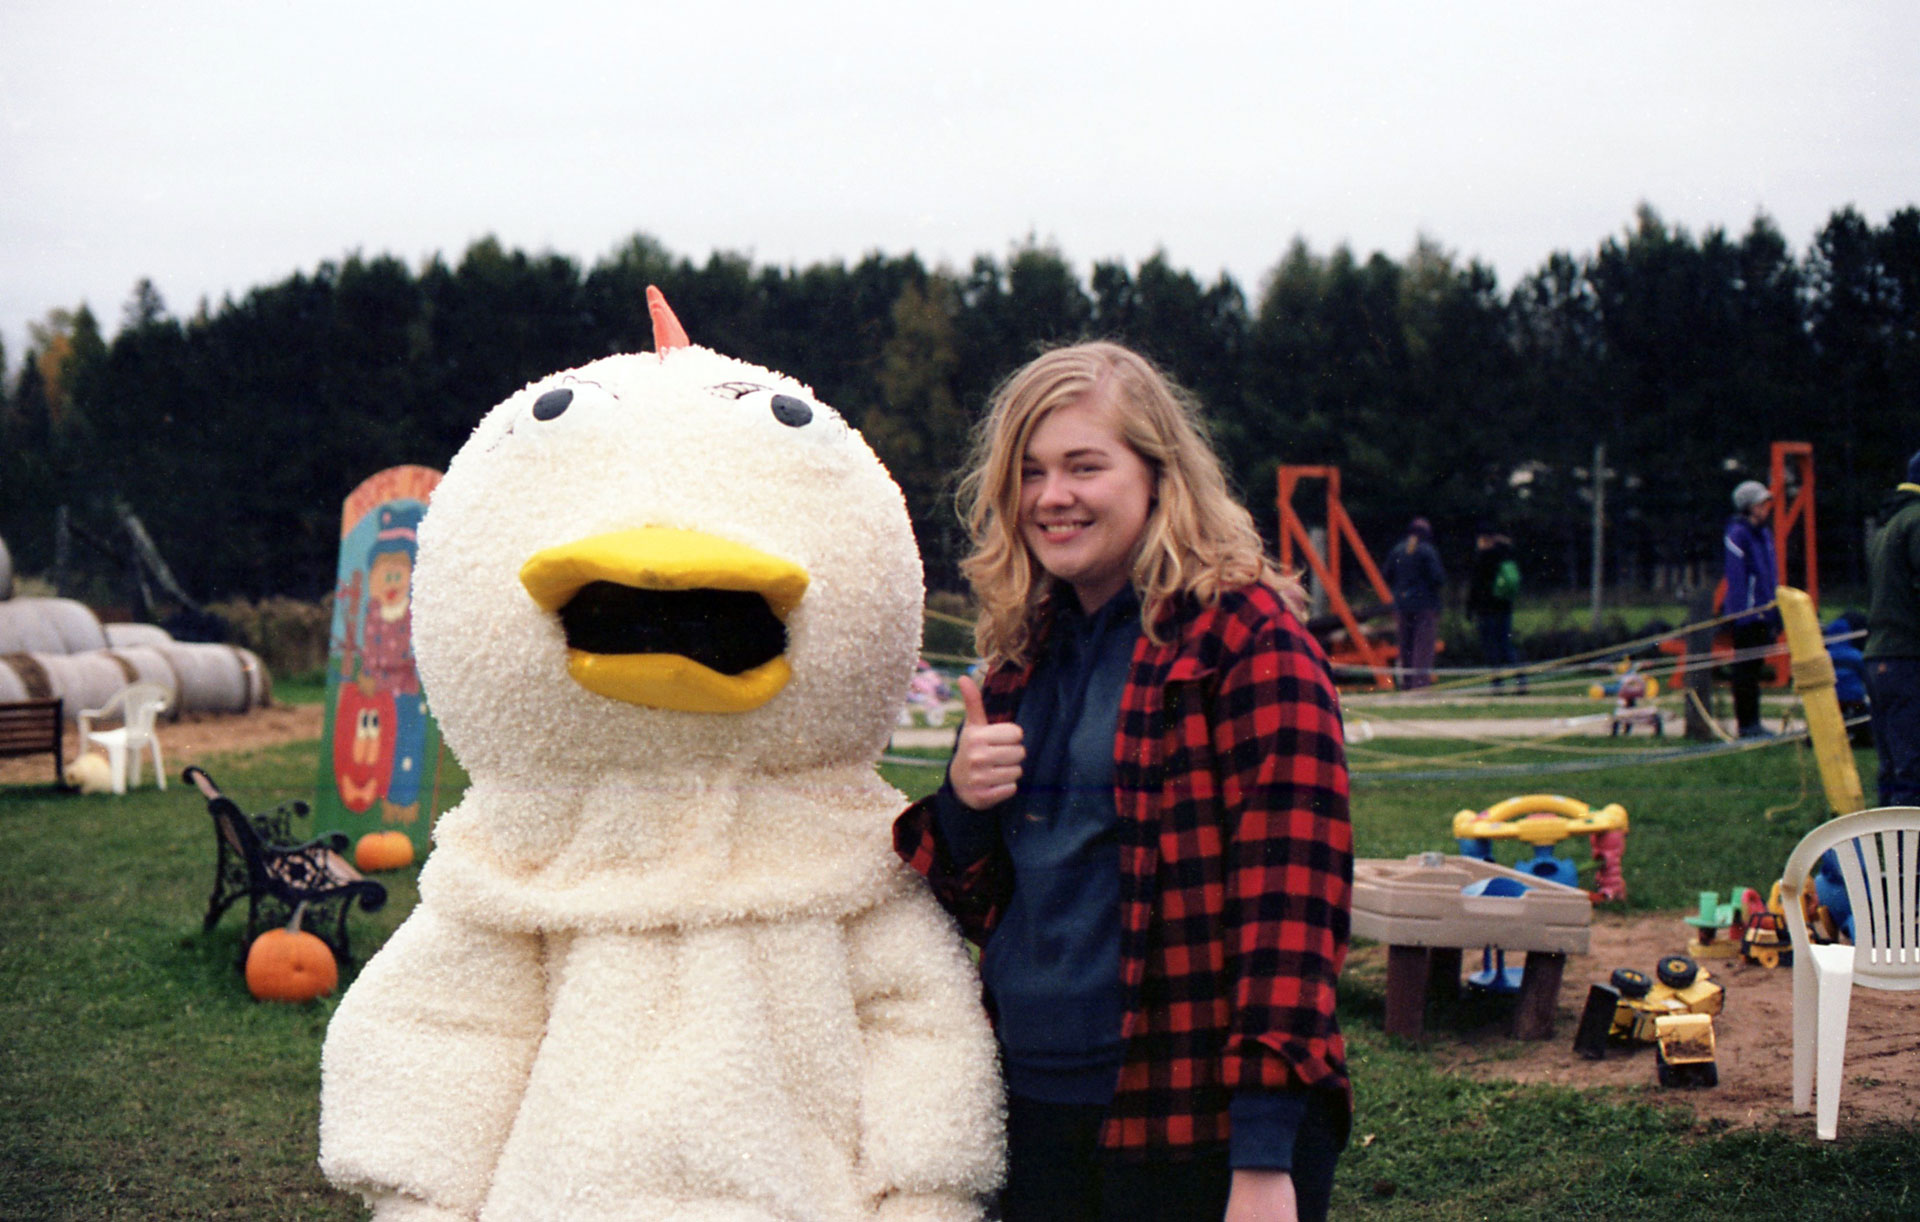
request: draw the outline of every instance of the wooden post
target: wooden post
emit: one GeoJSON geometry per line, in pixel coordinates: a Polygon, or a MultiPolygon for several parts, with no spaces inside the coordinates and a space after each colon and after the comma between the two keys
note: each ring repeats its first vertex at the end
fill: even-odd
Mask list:
{"type": "Polygon", "coordinates": [[[1542,1040],[1551,1038],[1566,957],[1563,953],[1527,952],[1513,1025],[1513,1036],[1518,1039],[1542,1040]]]}
{"type": "Polygon", "coordinates": [[[1420,1038],[1424,1032],[1424,1012],[1428,994],[1430,966],[1429,952],[1426,947],[1394,945],[1388,948],[1387,990],[1384,1029],[1388,1034],[1408,1038],[1420,1038]]]}
{"type": "MultiPolygon", "coordinates": [[[[1707,720],[1713,706],[1712,653],[1713,629],[1692,630],[1685,638],[1687,660],[1686,683],[1695,698],[1687,701],[1685,707],[1685,732],[1688,739],[1698,741],[1711,741],[1717,738],[1707,720]]],[[[1696,593],[1689,606],[1689,621],[1697,624],[1712,618],[1714,609],[1712,589],[1702,589],[1696,593]]]]}

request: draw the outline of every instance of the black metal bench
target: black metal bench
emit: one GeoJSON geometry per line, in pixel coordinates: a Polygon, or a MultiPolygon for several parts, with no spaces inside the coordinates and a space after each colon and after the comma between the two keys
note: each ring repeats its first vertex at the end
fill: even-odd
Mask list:
{"type": "Polygon", "coordinates": [[[67,788],[62,757],[63,701],[56,697],[0,703],[0,757],[49,753],[53,758],[57,787],[67,788]]]}
{"type": "Polygon", "coordinates": [[[217,854],[214,886],[202,928],[211,932],[227,908],[243,896],[248,900],[248,918],[241,953],[242,962],[254,938],[263,930],[288,923],[300,905],[305,905],[300,925],[325,940],[340,963],[351,963],[346,920],[355,902],[365,911],[377,910],[386,902],[385,886],[362,875],[344,856],[350,842],[343,832],[296,844],[292,834],[291,819],[308,815],[308,804],[295,800],[270,813],[249,816],[219,790],[202,768],[189,766],[182,777],[201,791],[215,826],[217,854]]]}

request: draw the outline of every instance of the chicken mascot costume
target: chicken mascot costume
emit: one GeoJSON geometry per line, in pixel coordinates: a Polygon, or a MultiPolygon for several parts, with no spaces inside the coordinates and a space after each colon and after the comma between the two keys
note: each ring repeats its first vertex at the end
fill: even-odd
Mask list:
{"type": "Polygon", "coordinates": [[[874,773],[917,664],[922,600],[920,565],[900,492],[861,437],[795,379],[692,345],[657,291],[649,288],[656,352],[609,357],[533,383],[492,410],[452,461],[419,532],[413,639],[428,702],[472,782],[463,801],[439,820],[418,906],[341,1000],[324,1045],[320,1163],[332,1182],[364,1195],[379,1222],[826,1222],[978,1219],[1002,1172],[1001,1094],[976,979],[951,923],[891,851],[890,826],[904,799],[874,773]]]}

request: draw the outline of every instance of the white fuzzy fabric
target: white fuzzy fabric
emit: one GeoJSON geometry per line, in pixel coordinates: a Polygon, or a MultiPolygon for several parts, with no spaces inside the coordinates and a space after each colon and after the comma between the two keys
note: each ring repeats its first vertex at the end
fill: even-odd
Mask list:
{"type": "Polygon", "coordinates": [[[793,379],[699,348],[605,359],[533,384],[492,411],[451,464],[421,528],[414,592],[414,647],[431,709],[474,782],[463,802],[439,820],[420,905],[342,999],[324,1047],[321,1163],[333,1181],[364,1194],[381,1220],[662,1220],[705,1222],[974,1220],[1001,1172],[1001,1092],[975,978],[948,920],[891,853],[890,824],[904,800],[872,771],[902,705],[919,647],[920,567],[899,491],[858,435],[793,379]],[[589,692],[568,677],[562,630],[519,586],[520,565],[545,547],[647,525],[702,531],[799,563],[811,584],[787,622],[792,681],[764,706],[739,714],[693,714],[630,705],[589,692]],[[814,406],[813,423],[793,429],[770,412],[774,390],[814,406]],[[562,385],[576,392],[568,411],[546,422],[529,414],[537,396],[562,385]]]}

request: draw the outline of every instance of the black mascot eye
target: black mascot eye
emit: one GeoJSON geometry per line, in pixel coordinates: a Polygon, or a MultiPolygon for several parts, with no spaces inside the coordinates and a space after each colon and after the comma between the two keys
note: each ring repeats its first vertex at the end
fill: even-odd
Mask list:
{"type": "Polygon", "coordinates": [[[791,396],[783,395],[774,395],[771,401],[772,410],[776,419],[784,425],[797,428],[808,424],[813,418],[812,408],[803,401],[791,396]]]}
{"type": "Polygon", "coordinates": [[[532,409],[532,414],[535,419],[543,422],[555,419],[566,411],[573,397],[573,391],[569,389],[555,389],[542,394],[535,402],[532,409]]]}

